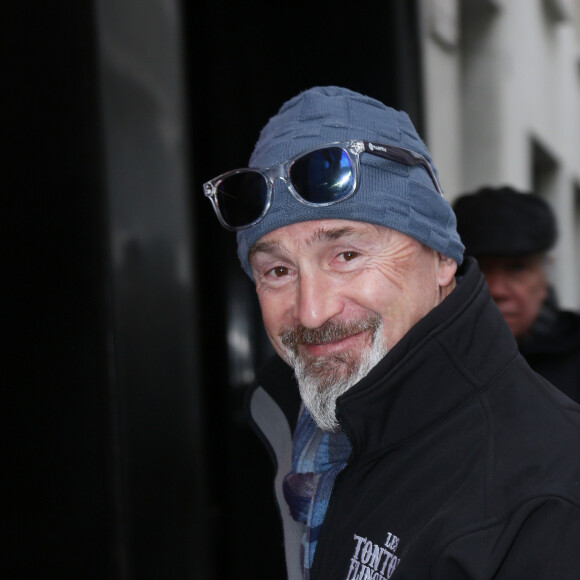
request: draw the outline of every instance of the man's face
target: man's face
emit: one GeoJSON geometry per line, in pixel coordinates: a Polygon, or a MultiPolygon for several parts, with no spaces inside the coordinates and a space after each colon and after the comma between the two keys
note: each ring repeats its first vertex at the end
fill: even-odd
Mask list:
{"type": "Polygon", "coordinates": [[[414,324],[438,304],[453,289],[456,263],[403,234],[381,226],[345,220],[319,220],[294,224],[277,229],[262,237],[250,251],[250,261],[267,333],[277,353],[294,367],[304,402],[321,428],[331,431],[338,427],[334,412],[336,398],[361,379],[408,331],[414,324]]]}
{"type": "Polygon", "coordinates": [[[478,262],[490,289],[491,295],[498,306],[516,340],[520,340],[527,334],[538,315],[542,304],[547,295],[547,283],[543,266],[543,256],[535,254],[521,257],[486,257],[478,258],[478,262]]]}

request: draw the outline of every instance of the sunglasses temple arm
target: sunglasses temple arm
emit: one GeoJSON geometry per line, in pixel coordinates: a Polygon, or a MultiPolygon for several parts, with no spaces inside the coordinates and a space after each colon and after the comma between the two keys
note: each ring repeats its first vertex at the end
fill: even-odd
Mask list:
{"type": "Polygon", "coordinates": [[[443,197],[444,193],[431,167],[425,158],[410,150],[399,148],[394,148],[384,145],[377,146],[368,142],[363,142],[365,147],[365,152],[388,160],[397,162],[405,165],[412,166],[421,165],[428,173],[438,193],[443,197]]]}

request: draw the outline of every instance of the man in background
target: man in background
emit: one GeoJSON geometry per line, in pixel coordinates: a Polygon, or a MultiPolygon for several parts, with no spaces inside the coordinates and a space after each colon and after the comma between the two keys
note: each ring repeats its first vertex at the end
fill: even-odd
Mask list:
{"type": "Polygon", "coordinates": [[[518,344],[520,351],[532,367],[574,400],[580,403],[580,314],[559,309],[553,288],[549,284],[546,268],[549,259],[548,253],[554,246],[557,239],[557,224],[550,206],[536,195],[505,186],[496,188],[486,187],[459,197],[453,205],[457,217],[459,234],[466,247],[466,254],[476,258],[487,282],[492,296],[503,315],[518,344]]]}

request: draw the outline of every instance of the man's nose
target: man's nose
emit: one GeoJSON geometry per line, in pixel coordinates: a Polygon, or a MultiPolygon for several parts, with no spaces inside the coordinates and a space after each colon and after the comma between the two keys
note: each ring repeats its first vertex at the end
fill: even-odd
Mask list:
{"type": "Polygon", "coordinates": [[[336,281],[332,280],[321,271],[315,271],[313,272],[301,273],[298,289],[298,295],[295,307],[295,319],[306,328],[317,328],[342,311],[344,302],[336,285],[336,281]]]}
{"type": "Polygon", "coordinates": [[[505,274],[497,270],[484,271],[484,276],[489,287],[490,293],[495,300],[503,298],[509,295],[509,281],[505,274]]]}

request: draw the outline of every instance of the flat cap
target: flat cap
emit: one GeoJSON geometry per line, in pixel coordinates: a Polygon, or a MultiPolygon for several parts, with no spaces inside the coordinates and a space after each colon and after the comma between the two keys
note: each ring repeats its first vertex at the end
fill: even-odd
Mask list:
{"type": "Polygon", "coordinates": [[[557,238],[557,227],[554,215],[550,207],[545,201],[535,194],[519,191],[509,186],[497,187],[499,188],[484,187],[472,193],[462,195],[455,200],[453,206],[457,219],[457,229],[462,241],[466,247],[465,253],[475,257],[482,256],[519,256],[546,252],[553,246],[557,238]]]}

